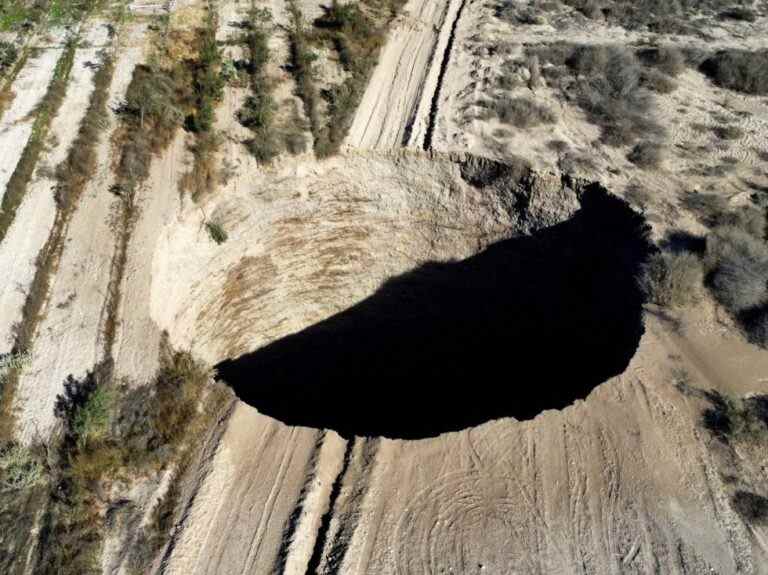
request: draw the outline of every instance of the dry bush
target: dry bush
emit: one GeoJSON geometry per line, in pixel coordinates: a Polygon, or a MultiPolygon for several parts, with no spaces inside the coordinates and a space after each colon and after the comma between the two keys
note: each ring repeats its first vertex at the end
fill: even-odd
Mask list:
{"type": "Polygon", "coordinates": [[[741,314],[739,318],[750,341],[756,345],[766,348],[768,348],[768,303],[751,309],[741,314]]]}
{"type": "Polygon", "coordinates": [[[757,16],[754,10],[745,6],[734,6],[721,11],[718,15],[720,19],[752,22],[756,22],[757,16]]]}
{"type": "MultiPolygon", "coordinates": [[[[65,383],[65,393],[57,399],[56,414],[62,423],[63,435],[52,477],[53,498],[42,521],[40,549],[37,572],[56,574],[101,573],[100,554],[107,520],[102,511],[109,503],[109,485],[118,480],[129,481],[161,470],[182,460],[194,449],[199,447],[202,435],[231,396],[214,386],[206,396],[211,371],[186,353],[171,351],[164,342],[160,370],[153,384],[133,388],[113,386],[110,364],[102,364],[79,381],[69,377],[65,383]]],[[[156,534],[154,540],[162,542],[169,535],[167,531],[156,534]]]]}
{"type": "Polygon", "coordinates": [[[748,522],[752,524],[763,525],[768,525],[768,498],[754,493],[741,490],[736,491],[731,500],[734,509],[748,522]]]}
{"type": "Polygon", "coordinates": [[[563,0],[563,3],[573,7],[590,19],[603,20],[630,30],[646,29],[656,33],[693,34],[706,36],[706,28],[701,27],[697,20],[701,13],[722,10],[732,3],[725,0],[684,0],[680,1],[660,0],[563,0]]]}
{"type": "Polygon", "coordinates": [[[717,300],[735,315],[768,303],[768,245],[763,241],[738,228],[727,226],[721,226],[712,232],[707,239],[706,259],[711,270],[710,279],[711,289],[717,300]]]}
{"type": "Polygon", "coordinates": [[[646,141],[638,143],[634,146],[627,156],[628,160],[642,169],[659,169],[663,160],[663,147],[659,143],[646,141]]]}
{"type": "Polygon", "coordinates": [[[349,3],[343,4],[334,0],[321,17],[315,21],[314,40],[329,43],[333,46],[345,71],[349,73],[347,79],[323,92],[323,96],[328,104],[328,116],[327,123],[323,130],[315,136],[315,152],[321,157],[332,155],[337,152],[348,132],[355,112],[364,93],[385,41],[388,27],[404,3],[400,0],[390,1],[383,14],[375,2],[369,0],[358,4],[349,3]],[[381,15],[377,18],[373,17],[377,13],[381,15]]]}
{"type": "Polygon", "coordinates": [[[713,213],[704,223],[710,227],[714,228],[726,226],[739,229],[756,238],[761,239],[765,237],[766,227],[766,214],[764,210],[752,205],[746,205],[737,209],[713,213]]]}
{"type": "Polygon", "coordinates": [[[701,71],[709,77],[719,86],[736,91],[754,95],[768,95],[768,50],[751,52],[742,50],[731,49],[720,51],[705,60],[700,67],[701,71]]]}
{"type": "Polygon", "coordinates": [[[716,218],[728,210],[728,204],[726,199],[720,195],[715,194],[695,193],[691,193],[684,196],[681,203],[687,209],[694,213],[699,221],[706,225],[711,227],[716,218]]]}
{"type": "Polygon", "coordinates": [[[669,76],[655,69],[647,69],[649,70],[644,70],[641,76],[641,85],[646,88],[660,94],[669,94],[675,91],[678,87],[676,82],[669,76]]]}
{"type": "Polygon", "coordinates": [[[34,450],[13,442],[0,445],[0,491],[14,491],[27,490],[43,483],[46,479],[44,475],[44,462],[34,450]]]}
{"type": "Polygon", "coordinates": [[[625,191],[625,197],[632,205],[644,210],[652,201],[652,196],[648,189],[633,181],[632,183],[628,184],[625,191]]]}
{"type": "Polygon", "coordinates": [[[219,164],[217,160],[217,154],[222,138],[217,132],[208,132],[200,133],[189,147],[193,155],[193,165],[191,171],[183,175],[179,183],[181,190],[191,194],[192,200],[197,201],[206,194],[212,192],[220,181],[219,164]]]}
{"type": "Polygon", "coordinates": [[[699,258],[690,253],[657,252],[650,257],[647,263],[643,266],[639,282],[642,289],[649,301],[662,306],[673,307],[684,307],[694,304],[700,299],[703,280],[703,270],[699,258]]]}
{"type": "Polygon", "coordinates": [[[702,424],[712,435],[725,442],[737,441],[742,442],[762,442],[768,430],[768,395],[755,395],[742,398],[725,395],[717,391],[712,390],[703,392],[704,398],[710,403],[710,407],[704,410],[702,414],[702,424]]]}
{"type": "Polygon", "coordinates": [[[740,128],[736,126],[732,125],[722,125],[720,126],[716,126],[712,128],[712,131],[718,139],[728,141],[736,140],[741,139],[744,135],[744,131],[740,128]]]}
{"type": "Polygon", "coordinates": [[[684,71],[687,67],[686,57],[679,48],[668,46],[670,47],[658,47],[649,49],[639,50],[637,54],[641,61],[646,65],[650,66],[671,77],[676,77],[684,71]]]}
{"type": "Polygon", "coordinates": [[[165,70],[155,64],[137,66],[126,93],[125,101],[120,110],[123,121],[123,128],[119,136],[123,144],[118,166],[117,172],[125,187],[131,188],[148,177],[153,155],[169,145],[178,127],[182,126],[185,116],[180,88],[172,72],[165,70]]]}
{"type": "Polygon", "coordinates": [[[186,118],[185,123],[188,130],[197,133],[210,131],[215,120],[214,106],[223,98],[224,79],[222,75],[222,56],[216,40],[216,19],[212,10],[209,10],[206,21],[206,25],[198,31],[195,49],[196,58],[188,62],[191,77],[193,93],[191,97],[193,104],[191,112],[186,118]]]}
{"type": "Polygon", "coordinates": [[[497,117],[502,123],[509,124],[522,129],[533,127],[543,124],[551,124],[557,122],[557,117],[553,111],[548,107],[537,103],[527,98],[522,97],[508,98],[503,97],[493,102],[492,107],[497,117]]]}

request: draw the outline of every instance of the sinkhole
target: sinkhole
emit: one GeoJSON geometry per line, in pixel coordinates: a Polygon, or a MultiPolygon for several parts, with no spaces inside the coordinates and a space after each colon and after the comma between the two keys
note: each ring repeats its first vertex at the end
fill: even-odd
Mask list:
{"type": "Polygon", "coordinates": [[[430,437],[504,417],[527,420],[548,409],[560,409],[588,395],[595,386],[624,371],[637,348],[642,332],[642,297],[635,278],[650,249],[647,224],[623,201],[594,184],[581,193],[580,208],[570,219],[532,233],[497,242],[476,255],[460,261],[425,264],[385,282],[375,293],[341,313],[240,357],[225,360],[216,366],[218,377],[229,384],[241,400],[285,424],[335,430],[341,434],[411,439],[430,437]]]}

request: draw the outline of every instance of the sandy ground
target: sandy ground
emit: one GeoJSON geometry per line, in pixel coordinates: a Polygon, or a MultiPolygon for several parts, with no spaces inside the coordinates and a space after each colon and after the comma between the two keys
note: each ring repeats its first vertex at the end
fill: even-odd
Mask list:
{"type": "MultiPolygon", "coordinates": [[[[84,193],[68,227],[63,254],[51,286],[48,304],[32,351],[32,362],[21,377],[17,394],[21,424],[20,435],[25,439],[47,436],[55,423],[53,407],[57,394],[61,392],[63,382],[69,374],[79,379],[103,357],[102,330],[104,326],[104,308],[115,241],[111,220],[117,199],[108,191],[112,178],[110,159],[112,148],[109,135],[116,124],[114,112],[110,115],[110,127],[104,131],[97,151],[99,169],[84,193]]],[[[142,35],[142,27],[128,35],[129,44],[119,50],[116,68],[110,91],[110,110],[116,109],[130,81],[134,67],[140,61],[144,48],[134,41],[142,35]]]]}
{"type": "MultiPolygon", "coordinates": [[[[55,181],[46,170],[36,176],[28,186],[27,193],[20,207],[4,241],[0,244],[0,268],[7,271],[0,286],[0,306],[3,310],[0,320],[0,350],[9,351],[11,343],[11,327],[19,320],[25,297],[35,273],[35,259],[46,240],[53,224],[56,208],[52,191],[55,181]]],[[[65,159],[86,111],[93,88],[92,80],[95,70],[88,64],[98,61],[99,48],[84,48],[76,52],[68,90],[60,108],[60,113],[52,120],[49,132],[50,148],[45,155],[45,164],[51,170],[65,159]]],[[[83,34],[89,44],[102,44],[104,40],[104,27],[96,24],[83,34]]]]}
{"type": "MultiPolygon", "coordinates": [[[[693,338],[683,348],[669,341],[669,328],[648,315],[647,332],[628,371],[596,389],[588,399],[560,412],[546,412],[530,423],[504,419],[435,439],[408,442],[359,438],[346,443],[344,455],[341,440],[304,429],[290,428],[262,416],[247,406],[238,407],[163,573],[240,573],[306,573],[310,546],[316,545],[318,526],[329,504],[330,481],[341,481],[340,495],[336,498],[320,555],[318,573],[506,573],[512,564],[518,573],[765,573],[764,529],[745,526],[725,501],[726,485],[717,458],[710,453],[707,436],[697,427],[698,406],[673,387],[673,370],[682,366],[693,372],[695,385],[717,385],[695,359],[706,352],[693,338]],[[350,462],[343,476],[336,476],[345,456],[350,462]]],[[[737,353],[753,367],[749,377],[728,365],[718,365],[717,373],[743,390],[767,390],[754,375],[767,373],[767,356],[740,343],[737,353]]]]}
{"type": "MultiPolygon", "coordinates": [[[[766,450],[730,452],[700,428],[702,401],[675,386],[683,369],[693,386],[737,393],[768,393],[768,354],[745,343],[710,301],[680,319],[679,331],[649,307],[639,348],[626,371],[562,411],[546,411],[529,422],[501,419],[459,432],[413,441],[355,437],[343,439],[333,431],[290,427],[239,403],[188,478],[182,517],[153,571],[164,573],[581,573],[768,574],[768,529],[743,522],[728,500],[738,486],[764,493],[768,487],[766,450]]],[[[220,159],[233,167],[231,178],[197,206],[179,195],[177,181],[189,168],[188,135],[180,133],[171,148],[152,163],[150,178],[139,192],[140,214],[129,245],[114,353],[117,374],[139,385],[154,376],[161,331],[167,329],[172,343],[213,364],[289,335],[343,310],[373,293],[386,280],[426,261],[465,258],[515,231],[526,232],[506,191],[472,188],[446,151],[468,151],[499,158],[525,154],[539,170],[544,204],[557,204],[553,223],[572,215],[546,142],[555,137],[587,150],[598,134],[578,110],[559,103],[550,89],[535,94],[559,109],[556,126],[497,138],[494,125],[469,119],[473,106],[504,63],[505,53],[487,51],[502,38],[512,43],[512,55],[523,44],[609,34],[612,41],[640,41],[640,36],[588,23],[581,27],[512,27],[493,19],[488,4],[479,0],[411,0],[393,30],[355,120],[343,155],[318,163],[309,156],[281,159],[268,169],[257,165],[239,143],[247,134],[234,117],[248,91],[229,87],[217,115],[217,128],[226,135],[220,159]],[[203,222],[219,221],[230,236],[222,246],[211,242],[203,222]],[[434,153],[420,151],[429,140],[434,153]]],[[[99,168],[67,230],[66,246],[18,395],[22,438],[45,437],[54,424],[52,405],[66,375],[81,376],[102,357],[104,309],[114,247],[110,128],[99,145],[99,168]]],[[[741,166],[720,180],[722,193],[735,198],[744,191],[740,179],[761,169],[754,148],[764,145],[768,111],[764,100],[733,96],[729,107],[749,111],[743,138],[703,158],[676,158],[660,173],[633,172],[621,151],[599,150],[595,176],[620,192],[632,180],[661,191],[647,212],[658,236],[677,216],[679,225],[696,228],[689,214],[672,215],[677,185],[707,186],[684,173],[692,164],[733,154],[741,166]]],[[[0,246],[0,264],[13,270],[0,292],[4,334],[17,316],[21,299],[14,286],[29,284],[30,264],[50,228],[51,204],[41,177],[31,187],[6,245],[0,246]]],[[[695,72],[685,73],[676,92],[660,100],[658,108],[670,127],[670,145],[703,142],[704,136],[687,128],[693,121],[707,121],[724,95],[695,72]],[[674,124],[684,104],[690,116],[674,124]]],[[[0,121],[0,145],[23,135],[24,118],[43,93],[54,63],[45,59],[52,48],[28,64],[16,83],[24,92],[0,121]]],[[[88,75],[78,67],[61,113],[51,128],[60,137],[46,161],[63,157],[87,98],[88,75]]],[[[118,103],[144,53],[142,25],[133,23],[110,90],[112,106],[118,103]]],[[[280,66],[288,55],[283,32],[272,37],[275,59],[270,65],[280,99],[290,98],[291,82],[280,66]]],[[[136,13],[196,11],[194,3],[136,2],[136,13]]],[[[220,38],[229,38],[241,5],[222,1],[220,38]]],[[[121,573],[121,541],[108,540],[104,571],[121,573]]],[[[154,500],[154,483],[126,494],[142,503],[154,500]]],[[[284,1],[269,1],[278,26],[287,22],[284,1]]],[[[746,34],[716,40],[754,46],[762,40],[746,34]]],[[[308,18],[321,14],[320,2],[299,2],[308,18]]],[[[361,409],[376,409],[375,391],[361,393],[361,409]]]]}

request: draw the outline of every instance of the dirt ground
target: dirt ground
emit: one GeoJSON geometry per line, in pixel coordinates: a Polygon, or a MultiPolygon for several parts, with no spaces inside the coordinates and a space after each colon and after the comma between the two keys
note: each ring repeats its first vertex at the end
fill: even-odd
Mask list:
{"type": "MultiPolygon", "coordinates": [[[[626,30],[603,23],[516,25],[498,19],[488,0],[409,0],[394,23],[339,156],[317,161],[310,151],[260,166],[241,143],[249,135],[235,116],[249,92],[244,86],[228,86],[217,110],[216,128],[223,136],[217,160],[229,175],[196,204],[177,185],[191,165],[190,134],[180,130],[170,147],[152,161],[149,177],[137,192],[139,211],[128,245],[113,352],[116,377],[134,387],[150,382],[156,373],[163,331],[171,344],[212,365],[271,345],[358,305],[392,279],[427,263],[451,264],[476,256],[499,241],[531,235],[570,221],[580,210],[578,186],[560,171],[562,157],[547,143],[564,140],[572,151],[590,153],[594,163],[574,174],[623,197],[635,185],[650,191],[650,201],[634,207],[645,216],[657,240],[673,227],[700,234],[703,225],[679,206],[681,195],[694,190],[719,193],[736,206],[758,186],[768,186],[768,99],[721,90],[692,68],[678,76],[676,91],[658,96],[655,110],[667,130],[668,159],[660,170],[642,170],[626,159],[627,149],[595,145],[600,130],[550,85],[514,88],[509,94],[532,96],[557,111],[555,124],[519,130],[477,115],[477,103],[493,95],[500,71],[522,60],[526,48],[557,42],[639,44],[658,41],[698,48],[767,48],[768,18],[716,28],[714,41],[626,30]],[[508,163],[524,157],[534,170],[513,194],[501,175],[473,184],[464,169],[478,157],[508,163]],[[728,115],[744,132],[726,147],[713,145],[711,134],[692,125],[716,126],[715,113],[728,115]],[[732,169],[716,177],[693,172],[735,157],[732,169]],[[210,240],[205,223],[219,222],[229,235],[221,246],[210,240]],[[684,153],[707,144],[707,151],[684,153]]],[[[415,439],[343,435],[336,430],[289,425],[239,401],[185,479],[179,516],[151,571],[172,574],[307,573],[732,574],[768,574],[768,525],[744,520],[731,500],[738,489],[768,495],[768,450],[764,444],[725,444],[702,427],[702,412],[710,405],[697,389],[741,396],[768,393],[768,352],[746,342],[726,313],[707,296],[696,308],[671,314],[646,304],[640,341],[626,368],[562,410],[549,409],[523,422],[507,416],[458,431],[415,439]]],[[[91,61],[103,46],[116,42],[116,74],[109,89],[110,119],[98,145],[98,167],[67,229],[64,248],[16,396],[20,441],[48,439],[57,425],[52,408],[67,376],[81,377],[105,357],[105,310],[116,248],[113,130],[134,68],[148,59],[148,38],[158,15],[171,14],[170,25],[182,28],[201,3],[132,1],[130,19],[113,40],[100,21],[85,30],[90,42],[78,48],[68,93],[52,125],[44,163],[54,167],[68,152],[93,90],[91,61]]],[[[41,248],[49,236],[56,210],[50,174],[38,169],[0,252],[0,352],[8,353],[41,248]]],[[[44,95],[63,48],[53,41],[27,62],[12,85],[16,96],[0,119],[0,195],[31,134],[34,108],[44,95]]],[[[298,101],[289,67],[287,0],[268,0],[274,20],[268,71],[280,109],[298,101]]],[[[124,559],[132,536],[118,530],[109,533],[102,563],[104,573],[131,573],[124,559]]],[[[245,8],[236,0],[218,0],[219,40],[232,39],[245,8]]],[[[147,518],[166,487],[169,474],[130,493],[147,518]]],[[[362,412],[375,411],[386,389],[370,389],[363,380],[350,404],[362,412]]],[[[340,69],[327,54],[320,54],[321,87],[339,79],[340,69]]],[[[322,14],[321,1],[297,2],[308,21],[322,14]]],[[[445,391],[472,395],[481,383],[467,380],[465,389],[445,391]]],[[[226,58],[240,58],[240,47],[226,46],[226,58]]],[[[533,378],[511,384],[534,388],[543,383],[533,378]]],[[[548,355],[555,364],[559,354],[555,335],[548,355]]]]}

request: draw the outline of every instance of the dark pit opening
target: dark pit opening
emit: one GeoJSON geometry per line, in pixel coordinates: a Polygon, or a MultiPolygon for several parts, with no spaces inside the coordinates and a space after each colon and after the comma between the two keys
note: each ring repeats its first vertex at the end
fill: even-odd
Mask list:
{"type": "Polygon", "coordinates": [[[286,424],[332,429],[345,436],[358,435],[416,439],[457,430],[506,416],[529,420],[545,409],[562,408],[587,395],[596,385],[622,372],[635,352],[642,332],[642,299],[635,278],[649,250],[646,222],[622,201],[594,185],[582,193],[581,208],[570,220],[533,234],[499,242],[473,257],[453,263],[429,263],[386,282],[376,293],[343,312],[246,355],[218,364],[218,376],[232,387],[240,399],[286,424]]]}

